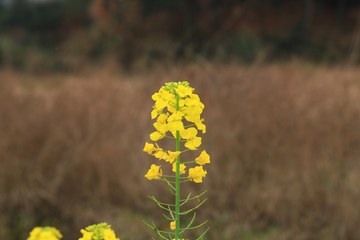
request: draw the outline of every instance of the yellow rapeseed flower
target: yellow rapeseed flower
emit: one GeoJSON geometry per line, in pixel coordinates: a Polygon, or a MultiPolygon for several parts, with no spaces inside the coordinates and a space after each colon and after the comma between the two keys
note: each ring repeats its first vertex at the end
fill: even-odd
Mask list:
{"type": "Polygon", "coordinates": [[[196,94],[192,94],[188,97],[190,98],[186,98],[184,104],[187,106],[198,106],[202,109],[204,109],[204,105],[200,100],[199,96],[196,94]]]}
{"type": "Polygon", "coordinates": [[[158,122],[158,121],[153,124],[153,125],[156,129],[161,135],[165,135],[168,130],[168,127],[166,123],[158,122]]]}
{"type": "Polygon", "coordinates": [[[165,137],[165,134],[161,134],[161,133],[157,131],[150,134],[150,139],[153,141],[157,141],[165,137]]]}
{"type": "Polygon", "coordinates": [[[191,150],[196,150],[198,146],[199,147],[201,144],[201,137],[196,137],[186,142],[184,145],[191,150]]]}
{"type": "Polygon", "coordinates": [[[159,151],[155,153],[154,156],[160,160],[167,160],[168,158],[168,154],[162,151],[159,151]]]}
{"type": "Polygon", "coordinates": [[[145,145],[145,146],[143,150],[143,151],[149,153],[147,154],[152,154],[153,150],[154,152],[156,148],[155,149],[154,144],[150,144],[146,142],[145,145]]]}
{"type": "Polygon", "coordinates": [[[148,171],[146,175],[144,176],[150,180],[157,179],[155,180],[159,180],[162,176],[162,170],[159,168],[162,166],[158,166],[154,164],[152,164],[150,169],[148,171]]]}
{"type": "Polygon", "coordinates": [[[191,139],[195,138],[198,132],[196,129],[197,128],[191,127],[186,129],[185,129],[180,132],[180,137],[184,139],[191,139]]]}
{"type": "Polygon", "coordinates": [[[176,160],[178,156],[181,152],[180,151],[176,151],[174,152],[168,151],[168,159],[167,157],[166,162],[170,162],[171,164],[176,160]]]}
{"type": "Polygon", "coordinates": [[[198,130],[202,130],[203,135],[205,132],[206,134],[206,127],[202,122],[202,120],[198,120],[194,121],[195,124],[198,129],[198,130]]]}
{"type": "Polygon", "coordinates": [[[84,236],[78,239],[80,240],[92,240],[93,232],[87,232],[86,230],[82,229],[80,231],[83,235],[84,236]]]}
{"type": "Polygon", "coordinates": [[[106,223],[98,223],[100,224],[96,224],[86,227],[86,230],[82,229],[81,230],[80,232],[83,234],[83,237],[78,240],[120,240],[118,237],[117,239],[114,232],[111,228],[111,225],[109,225],[106,223]]]}
{"type": "Polygon", "coordinates": [[[158,93],[153,94],[152,97],[152,98],[155,102],[155,109],[159,110],[157,111],[162,111],[164,108],[168,106],[168,102],[174,99],[174,95],[167,91],[162,88],[161,88],[158,93]]]}
{"type": "Polygon", "coordinates": [[[187,107],[185,110],[185,115],[191,117],[200,116],[200,115],[202,112],[202,108],[199,106],[190,106],[192,107],[187,107]]]}
{"type": "MultiPolygon", "coordinates": [[[[181,214],[186,214],[189,212],[180,212],[180,205],[184,204],[187,200],[181,200],[179,192],[180,190],[180,184],[189,180],[198,183],[202,182],[207,173],[202,166],[210,162],[210,157],[204,149],[199,156],[193,161],[181,163],[179,155],[189,150],[196,150],[201,144],[202,138],[197,136],[198,131],[206,132],[206,127],[201,116],[204,106],[197,94],[193,94],[194,89],[190,87],[188,82],[170,82],[165,84],[158,92],[153,94],[151,98],[155,101],[151,114],[151,118],[157,120],[153,125],[157,131],[150,134],[150,139],[155,142],[166,137],[176,141],[176,152],[163,150],[155,143],[156,147],[152,144],[145,143],[144,151],[154,156],[160,160],[164,160],[172,165],[172,171],[177,174],[163,176],[161,166],[152,164],[145,177],[151,180],[155,179],[165,181],[169,186],[172,193],[176,195],[175,205],[160,203],[154,197],[153,199],[161,207],[168,206],[171,216],[173,216],[171,206],[175,206],[173,211],[176,217],[170,224],[170,229],[175,231],[176,240],[180,240],[182,232],[186,230],[199,227],[190,227],[190,225],[184,228],[178,229],[181,214]],[[189,169],[187,177],[181,177],[180,174],[186,174],[186,168],[185,164],[189,164],[195,163],[201,165],[189,169]],[[176,181],[171,181],[167,178],[173,178],[174,176],[176,181]],[[174,188],[176,193],[172,192],[174,188]],[[183,148],[187,149],[181,150],[183,148]]],[[[151,228],[157,230],[158,234],[162,237],[162,231],[158,231],[156,227],[153,227],[147,224],[151,228]]],[[[112,238],[105,240],[115,240],[112,238]]]]}
{"type": "Polygon", "coordinates": [[[183,98],[191,94],[192,94],[193,89],[189,87],[186,87],[182,85],[178,85],[176,89],[175,90],[181,99],[182,98],[183,98]]]}
{"type": "Polygon", "coordinates": [[[38,238],[40,231],[41,233],[42,228],[40,227],[36,227],[30,232],[30,236],[26,239],[29,240],[35,240],[40,238],[38,238]]]}
{"type": "Polygon", "coordinates": [[[196,182],[197,183],[201,183],[202,181],[202,177],[206,177],[205,176],[207,173],[203,168],[202,166],[198,166],[194,168],[190,168],[189,171],[189,173],[188,178],[192,181],[196,182]]]}
{"type": "Polygon", "coordinates": [[[205,152],[207,151],[203,150],[200,155],[200,156],[195,159],[195,162],[201,165],[203,165],[207,163],[210,163],[210,156],[205,152]]]}
{"type": "Polygon", "coordinates": [[[157,122],[164,123],[166,123],[166,121],[168,117],[166,114],[160,114],[157,119],[157,122]]]}
{"type": "Polygon", "coordinates": [[[116,236],[113,230],[109,229],[104,229],[103,232],[104,240],[121,240],[118,238],[116,238],[116,236]]]}
{"type": "Polygon", "coordinates": [[[58,240],[62,238],[63,237],[59,230],[53,227],[36,227],[30,232],[29,236],[30,235],[27,239],[28,240],[58,240]]]}

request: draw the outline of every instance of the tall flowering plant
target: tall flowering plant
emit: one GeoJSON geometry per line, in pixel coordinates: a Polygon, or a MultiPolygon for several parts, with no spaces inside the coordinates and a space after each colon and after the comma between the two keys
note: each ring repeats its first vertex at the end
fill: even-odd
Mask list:
{"type": "MultiPolygon", "coordinates": [[[[200,117],[205,105],[200,101],[199,95],[193,93],[195,89],[190,87],[188,82],[171,82],[166,84],[157,92],[151,96],[155,103],[150,117],[157,120],[153,125],[157,130],[150,134],[150,139],[156,143],[154,144],[146,142],[143,150],[149,154],[172,165],[173,174],[163,174],[161,165],[152,164],[145,177],[150,180],[160,180],[166,182],[171,192],[175,197],[175,204],[159,202],[155,197],[149,197],[157,203],[159,207],[168,211],[169,215],[164,215],[165,218],[170,221],[170,229],[174,231],[162,231],[157,228],[154,223],[150,224],[146,223],[149,227],[157,232],[159,236],[165,239],[174,239],[178,240],[183,239],[186,230],[194,229],[204,225],[207,221],[197,226],[192,226],[195,219],[196,213],[194,213],[190,222],[183,226],[180,225],[180,216],[192,212],[205,202],[206,198],[193,208],[185,211],[180,211],[180,207],[191,200],[199,199],[206,191],[192,198],[191,193],[184,199],[180,199],[180,184],[188,181],[192,181],[196,183],[201,183],[208,172],[202,168],[205,164],[210,163],[210,157],[204,149],[195,160],[187,161],[180,161],[180,157],[184,153],[190,150],[196,150],[201,144],[201,137],[197,137],[199,130],[204,134],[206,131],[206,127],[203,123],[204,119],[200,117]],[[175,141],[175,151],[165,150],[158,146],[157,141],[164,138],[168,138],[175,141]],[[198,166],[186,169],[191,163],[198,166]]],[[[208,229],[197,239],[202,239],[208,229]]]]}

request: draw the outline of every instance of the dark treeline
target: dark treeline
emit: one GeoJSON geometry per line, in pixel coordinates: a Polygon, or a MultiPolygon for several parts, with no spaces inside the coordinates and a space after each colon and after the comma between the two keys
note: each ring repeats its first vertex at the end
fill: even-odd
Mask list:
{"type": "Polygon", "coordinates": [[[70,69],[59,56],[58,49],[64,56],[68,45],[78,46],[77,51],[83,59],[96,60],[110,53],[115,54],[118,61],[123,66],[129,69],[137,58],[145,56],[149,59],[162,60],[169,58],[174,59],[186,59],[190,57],[199,56],[226,61],[235,57],[244,62],[253,62],[260,52],[266,52],[267,60],[286,59],[293,56],[303,57],[317,61],[336,61],[350,59],[353,63],[358,63],[360,8],[359,0],[303,0],[299,1],[281,0],[165,0],[63,0],[40,2],[25,0],[14,0],[0,6],[0,63],[24,68],[24,64],[15,54],[29,52],[29,48],[41,50],[41,57],[51,56],[54,60],[49,69],[70,69]]]}

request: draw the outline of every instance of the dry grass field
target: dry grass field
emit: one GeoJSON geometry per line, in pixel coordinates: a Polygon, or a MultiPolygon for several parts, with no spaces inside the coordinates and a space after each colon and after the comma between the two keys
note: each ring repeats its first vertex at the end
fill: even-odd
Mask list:
{"type": "MultiPolygon", "coordinates": [[[[209,219],[210,230],[204,239],[213,240],[318,240],[351,240],[360,238],[360,68],[315,66],[294,62],[285,64],[243,66],[210,64],[177,66],[129,75],[124,75],[104,70],[95,70],[75,75],[30,76],[7,70],[0,70],[0,239],[26,239],[28,232],[37,225],[53,225],[62,231],[65,240],[74,240],[80,237],[80,228],[106,220],[122,240],[144,240],[156,236],[140,220],[154,221],[166,228],[169,224],[162,218],[160,209],[146,196],[153,195],[162,201],[174,201],[163,182],[149,181],[144,176],[148,168],[156,160],[141,150],[153,129],[150,113],[153,103],[151,96],[167,81],[189,81],[205,105],[203,116],[207,127],[200,150],[205,149],[210,154],[212,163],[205,167],[208,173],[202,184],[186,183],[181,190],[184,195],[208,189],[207,201],[197,212],[198,221],[209,219]]],[[[196,232],[186,237],[192,239],[200,233],[196,232]]],[[[201,152],[187,154],[190,159],[201,152]]]]}

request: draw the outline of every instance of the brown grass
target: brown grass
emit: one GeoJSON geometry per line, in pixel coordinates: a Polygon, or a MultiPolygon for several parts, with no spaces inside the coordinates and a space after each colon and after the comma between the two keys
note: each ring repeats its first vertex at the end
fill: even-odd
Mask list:
{"type": "MultiPolygon", "coordinates": [[[[56,226],[70,239],[78,239],[79,229],[100,221],[107,221],[115,227],[120,238],[130,232],[126,239],[149,239],[150,229],[143,228],[137,214],[166,226],[158,207],[146,196],[153,195],[164,201],[173,201],[164,183],[145,180],[144,175],[149,167],[155,160],[142,151],[145,141],[150,141],[148,136],[153,130],[150,114],[152,103],[151,96],[166,81],[189,81],[205,104],[204,116],[208,131],[204,137],[201,149],[207,149],[213,163],[206,167],[208,174],[203,184],[185,184],[182,191],[185,196],[188,192],[198,193],[208,188],[208,202],[197,211],[199,220],[209,219],[211,228],[207,239],[242,239],[242,232],[252,230],[281,229],[274,239],[358,239],[360,215],[360,160],[360,69],[350,69],[334,67],[316,67],[295,63],[281,65],[244,67],[235,65],[227,66],[212,64],[181,66],[128,76],[109,74],[99,71],[77,76],[53,76],[37,78],[22,75],[9,71],[0,72],[0,202],[0,222],[7,223],[6,227],[0,228],[0,237],[6,239],[25,239],[30,229],[36,225],[49,224],[56,226]]],[[[201,151],[187,156],[193,157],[201,151]]]]}

